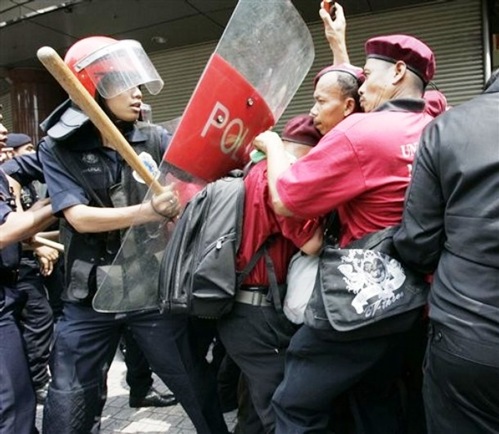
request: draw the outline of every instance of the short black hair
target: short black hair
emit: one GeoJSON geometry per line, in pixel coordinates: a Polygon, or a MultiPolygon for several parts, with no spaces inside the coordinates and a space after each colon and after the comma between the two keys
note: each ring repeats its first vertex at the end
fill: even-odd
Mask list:
{"type": "Polygon", "coordinates": [[[360,101],[359,103],[360,97],[358,91],[359,87],[359,83],[357,79],[355,79],[352,75],[343,73],[337,73],[337,82],[340,89],[343,97],[347,98],[350,97],[354,99],[356,106],[357,111],[360,107],[360,101]]]}

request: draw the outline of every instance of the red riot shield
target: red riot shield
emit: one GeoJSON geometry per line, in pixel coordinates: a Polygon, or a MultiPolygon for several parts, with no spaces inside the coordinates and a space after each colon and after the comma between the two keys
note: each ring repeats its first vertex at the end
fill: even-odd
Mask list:
{"type": "Polygon", "coordinates": [[[211,57],[188,104],[165,157],[166,161],[181,170],[206,181],[213,181],[235,168],[242,168],[248,160],[252,141],[256,135],[275,125],[309,70],[314,58],[314,49],[310,34],[304,22],[289,0],[240,0],[214,53],[211,57]]]}
{"type": "Polygon", "coordinates": [[[273,126],[275,122],[273,114],[263,98],[240,73],[218,54],[214,53],[211,58],[176,132],[164,159],[178,168],[207,181],[214,180],[233,169],[239,168],[247,162],[252,140],[257,134],[273,126]]]}
{"type": "MultiPolygon", "coordinates": [[[[300,15],[289,0],[240,0],[215,51],[209,61],[175,131],[159,170],[158,180],[163,186],[174,182],[181,202],[185,203],[208,182],[224,176],[230,170],[243,167],[248,160],[252,141],[256,135],[272,127],[279,119],[310,69],[314,56],[312,38],[300,15]]],[[[93,301],[94,309],[101,312],[125,312],[158,307],[158,284],[159,268],[170,231],[174,229],[171,224],[161,226],[147,225],[135,225],[128,230],[114,262],[97,276],[98,290],[93,301]]],[[[149,200],[152,194],[150,189],[144,200],[149,200]]]]}

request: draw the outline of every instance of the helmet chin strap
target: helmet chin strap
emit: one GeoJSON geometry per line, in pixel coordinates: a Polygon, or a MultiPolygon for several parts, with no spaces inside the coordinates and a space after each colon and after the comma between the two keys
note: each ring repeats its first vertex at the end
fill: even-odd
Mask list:
{"type": "Polygon", "coordinates": [[[117,119],[113,121],[116,125],[119,130],[123,133],[125,133],[132,130],[135,123],[136,122],[132,122],[120,120],[117,119]]]}
{"type": "MultiPolygon", "coordinates": [[[[97,93],[96,97],[96,101],[106,114],[109,118],[116,126],[121,133],[124,134],[133,129],[135,122],[131,122],[122,120],[117,118],[114,114],[108,107],[105,101],[106,101],[101,95],[97,93]]],[[[110,148],[115,149],[113,145],[107,141],[103,136],[102,141],[106,147],[110,148]]]]}
{"type": "Polygon", "coordinates": [[[119,120],[113,112],[111,111],[106,103],[106,100],[98,93],[97,93],[95,98],[98,104],[103,110],[110,120],[119,127],[119,123],[124,121],[119,120]]]}

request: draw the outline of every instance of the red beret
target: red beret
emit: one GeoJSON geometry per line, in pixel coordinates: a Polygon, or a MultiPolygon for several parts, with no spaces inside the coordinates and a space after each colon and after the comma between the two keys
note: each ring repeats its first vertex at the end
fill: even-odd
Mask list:
{"type": "Polygon", "coordinates": [[[389,35],[385,36],[375,37],[368,40],[365,45],[366,56],[369,58],[375,58],[391,62],[403,61],[411,71],[418,75],[426,85],[433,77],[435,72],[435,60],[433,52],[428,46],[418,39],[414,37],[406,35],[389,35]]]}
{"type": "Polygon", "coordinates": [[[437,90],[428,90],[424,93],[423,97],[426,103],[425,108],[425,112],[429,114],[434,117],[438,116],[440,114],[445,112],[449,108],[448,105],[447,100],[443,93],[437,90]]]}
{"type": "Polygon", "coordinates": [[[365,79],[362,68],[357,67],[347,63],[343,63],[338,65],[331,65],[322,69],[314,78],[314,88],[315,88],[319,79],[324,75],[330,72],[339,72],[348,74],[354,77],[358,82],[360,86],[365,79]]]}
{"type": "Polygon", "coordinates": [[[321,133],[314,127],[313,118],[309,115],[297,115],[287,122],[283,130],[281,137],[284,140],[313,147],[319,142],[322,137],[321,133]]]}

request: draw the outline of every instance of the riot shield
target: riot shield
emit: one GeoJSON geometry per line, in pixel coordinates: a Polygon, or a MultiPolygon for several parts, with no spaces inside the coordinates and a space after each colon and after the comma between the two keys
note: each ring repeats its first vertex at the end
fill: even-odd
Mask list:
{"type": "MultiPolygon", "coordinates": [[[[309,30],[290,0],[240,0],[186,107],[159,168],[158,181],[164,186],[174,181],[181,203],[185,203],[208,182],[222,177],[230,170],[243,167],[248,160],[252,142],[255,136],[275,125],[301,84],[313,63],[314,49],[309,30]]],[[[124,236],[122,245],[114,262],[99,281],[98,291],[93,300],[94,309],[101,312],[124,312],[159,307],[158,296],[159,265],[170,234],[175,227],[170,223],[152,229],[137,225],[130,228],[124,236]]],[[[148,200],[152,194],[150,189],[144,200],[148,200]]]]}
{"type": "Polygon", "coordinates": [[[185,110],[172,143],[165,156],[165,160],[178,168],[207,181],[215,180],[233,169],[243,167],[248,160],[252,140],[258,134],[275,125],[299,87],[313,62],[314,50],[311,35],[301,17],[289,0],[272,1],[264,0],[240,0],[215,51],[211,57],[185,110]]]}

